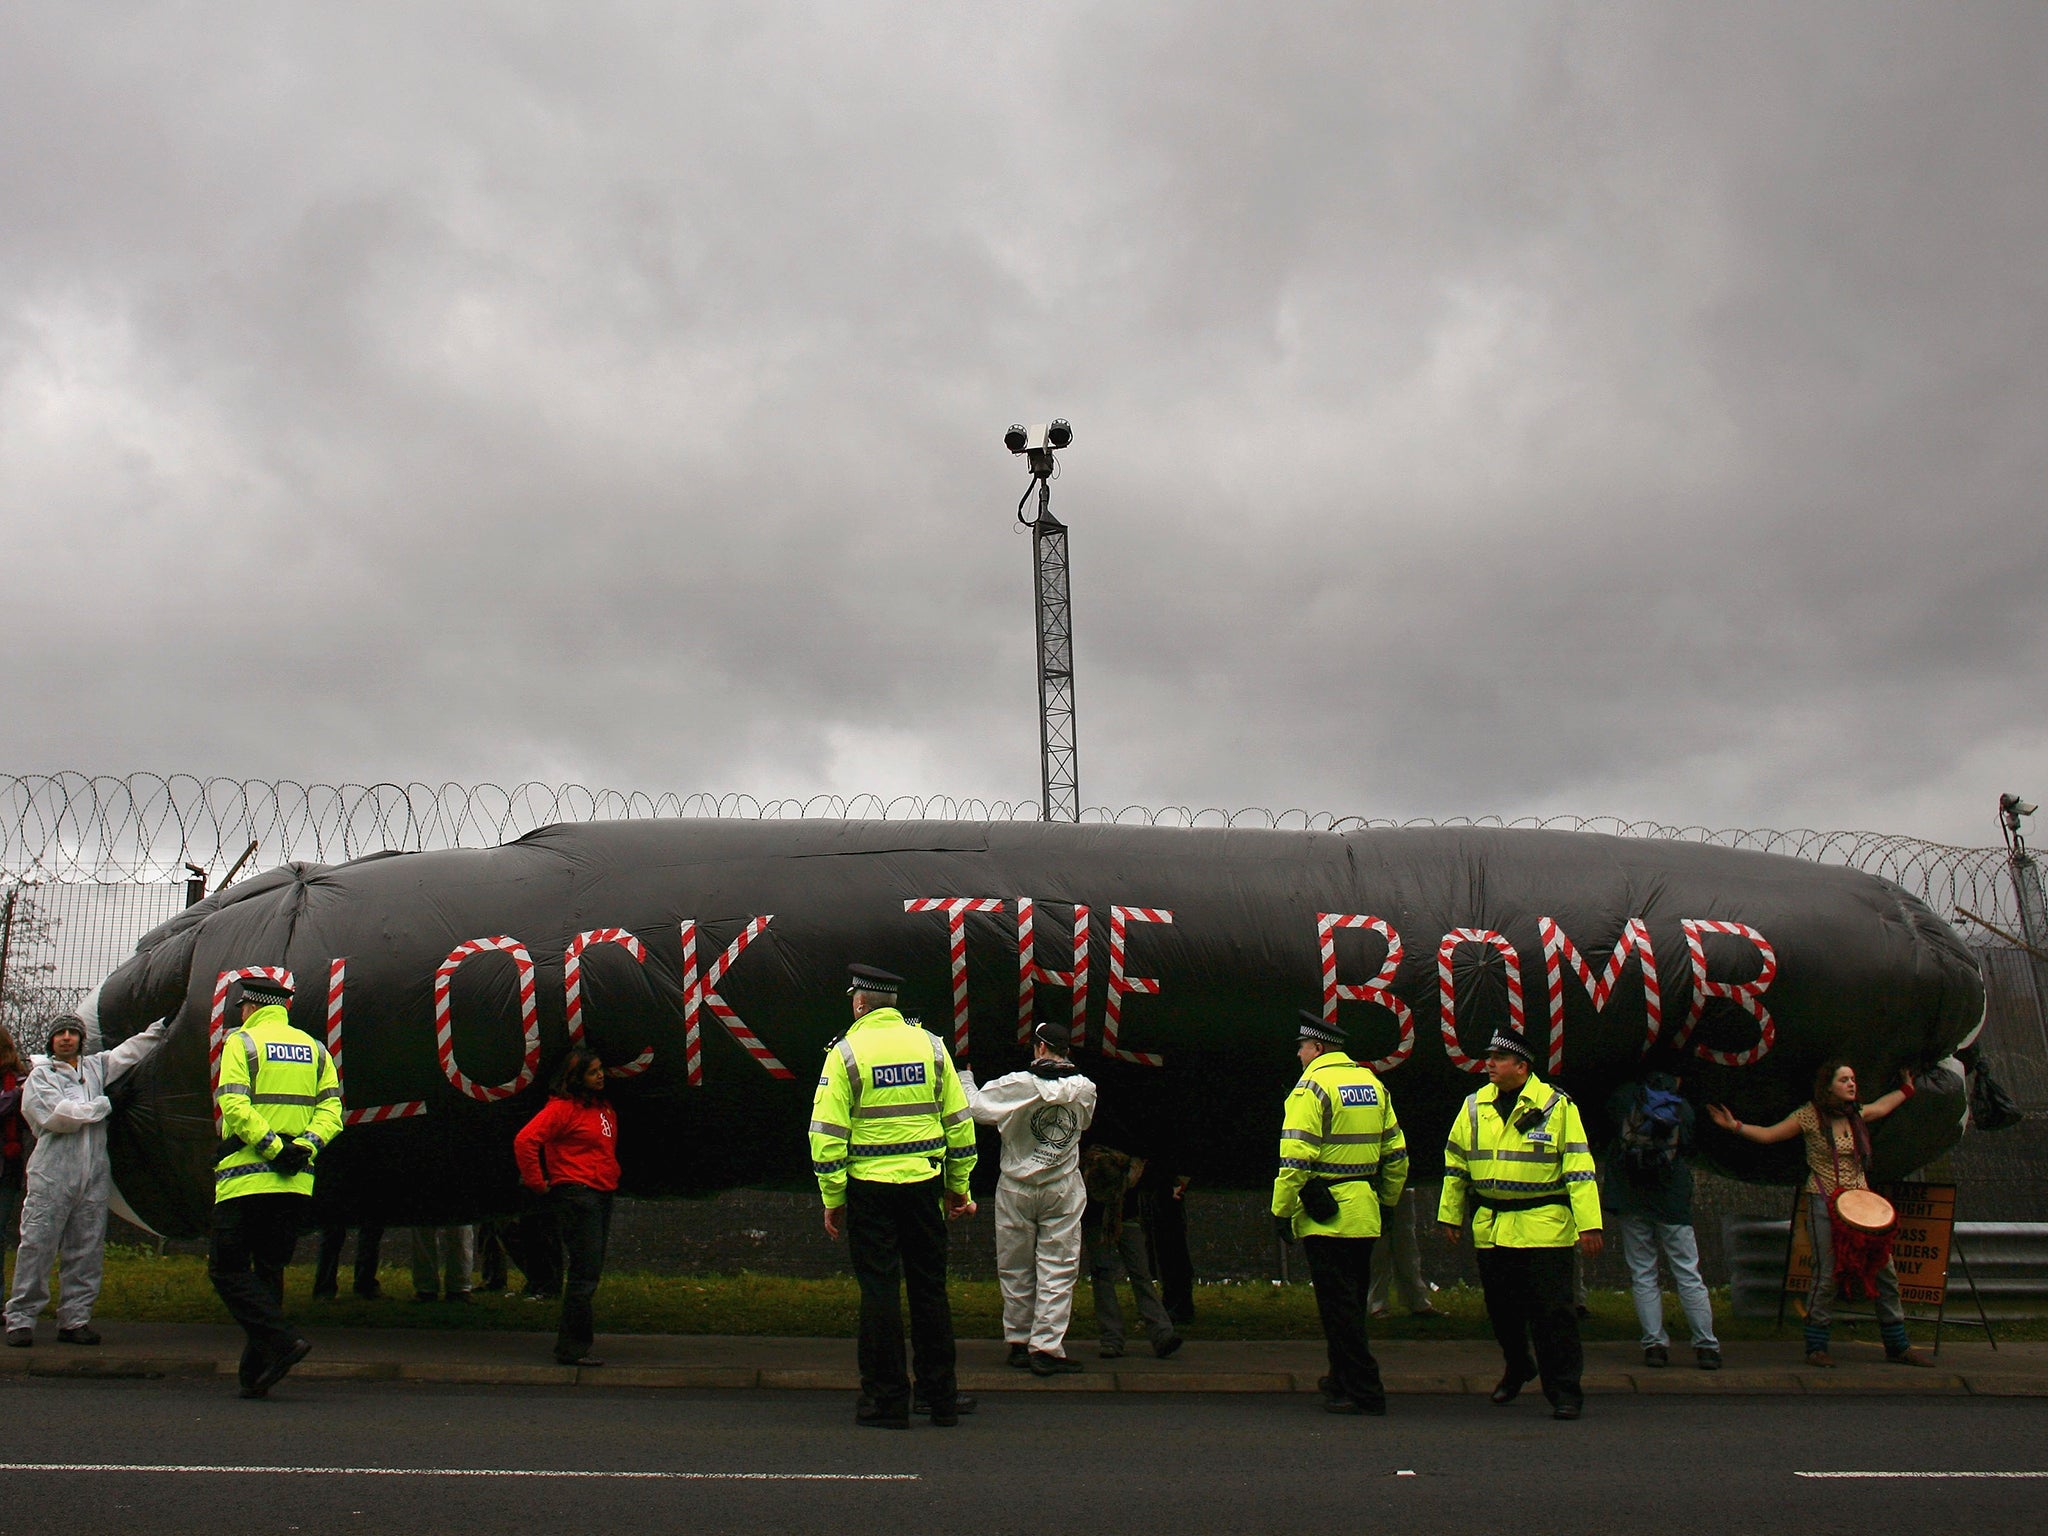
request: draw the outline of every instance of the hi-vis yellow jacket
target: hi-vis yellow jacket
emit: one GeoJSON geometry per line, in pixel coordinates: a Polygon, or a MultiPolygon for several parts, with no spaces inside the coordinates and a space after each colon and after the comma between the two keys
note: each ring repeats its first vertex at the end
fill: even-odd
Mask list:
{"type": "Polygon", "coordinates": [[[1600,1230],[1602,1222],[1595,1167],[1578,1108],[1564,1093],[1530,1076],[1503,1118],[1494,1105],[1500,1093],[1490,1082],[1468,1098],[1451,1126],[1445,1153],[1445,1174],[1438,1216],[1441,1223],[1459,1225],[1471,1210],[1475,1246],[1529,1248],[1571,1246],[1582,1232],[1600,1230]]]}
{"type": "Polygon", "coordinates": [[[1340,1051],[1326,1051],[1311,1062],[1286,1101],[1271,1207],[1274,1216],[1291,1217],[1295,1236],[1377,1237],[1381,1232],[1381,1208],[1397,1201],[1407,1178],[1408,1162],[1404,1137],[1383,1085],[1374,1073],[1340,1051]],[[1312,1177],[1329,1183],[1339,1208],[1334,1221],[1316,1222],[1301,1208],[1300,1189],[1312,1177]]]}
{"type": "Polygon", "coordinates": [[[895,1008],[875,1008],[861,1017],[828,1051],[814,1098],[810,1131],[812,1165],[827,1209],[845,1204],[847,1177],[892,1184],[919,1182],[943,1173],[947,1190],[965,1195],[976,1159],[975,1130],[955,1067],[941,1038],[907,1022],[895,1008]]]}
{"type": "Polygon", "coordinates": [[[285,1007],[270,1006],[259,1009],[227,1037],[220,1059],[215,1095],[225,1137],[244,1144],[216,1163],[216,1202],[253,1194],[288,1193],[311,1195],[315,1184],[311,1168],[289,1176],[274,1170],[267,1159],[281,1149],[283,1137],[297,1137],[319,1153],[343,1128],[341,1093],[333,1061],[323,1046],[291,1025],[285,1007]]]}

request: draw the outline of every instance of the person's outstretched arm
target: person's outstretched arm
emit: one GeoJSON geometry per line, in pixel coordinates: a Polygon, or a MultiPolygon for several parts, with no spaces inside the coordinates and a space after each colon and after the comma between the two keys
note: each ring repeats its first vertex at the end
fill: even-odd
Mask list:
{"type": "Polygon", "coordinates": [[[1739,1120],[1723,1105],[1713,1104],[1708,1106],[1709,1115],[1717,1126],[1746,1140],[1761,1144],[1772,1144],[1789,1140],[1801,1134],[1797,1111],[1771,1126],[1748,1124],[1739,1120]]]}
{"type": "Polygon", "coordinates": [[[165,1019],[151,1024],[148,1028],[100,1054],[106,1084],[110,1086],[122,1076],[149,1056],[161,1045],[167,1034],[169,1021],[165,1019]]]}
{"type": "Polygon", "coordinates": [[[1915,1091],[1910,1069],[1902,1069],[1898,1088],[1861,1107],[1862,1118],[1867,1122],[1879,1121],[1892,1113],[1913,1096],[1915,1091]]]}

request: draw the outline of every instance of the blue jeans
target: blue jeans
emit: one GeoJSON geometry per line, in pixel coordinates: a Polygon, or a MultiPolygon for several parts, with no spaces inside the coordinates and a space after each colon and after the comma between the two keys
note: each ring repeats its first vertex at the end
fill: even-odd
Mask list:
{"type": "Polygon", "coordinates": [[[1711,1302],[1700,1273],[1695,1232],[1690,1224],[1661,1224],[1641,1215],[1619,1214],[1624,1254],[1631,1275],[1633,1298],[1642,1331],[1641,1342],[1645,1348],[1670,1344],[1663,1320],[1663,1301],[1657,1265],[1660,1251],[1668,1267],[1691,1333],[1693,1348],[1719,1349],[1718,1341],[1714,1333],[1711,1302]]]}

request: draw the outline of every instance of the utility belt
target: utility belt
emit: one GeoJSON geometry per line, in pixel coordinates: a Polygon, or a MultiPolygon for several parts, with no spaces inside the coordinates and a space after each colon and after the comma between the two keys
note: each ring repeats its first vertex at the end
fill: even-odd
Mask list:
{"type": "Polygon", "coordinates": [[[1526,1196],[1502,1196],[1486,1194],[1473,1189],[1471,1193],[1472,1202],[1477,1208],[1499,1213],[1527,1211],[1554,1206],[1571,1206],[1568,1191],[1526,1196]]]}

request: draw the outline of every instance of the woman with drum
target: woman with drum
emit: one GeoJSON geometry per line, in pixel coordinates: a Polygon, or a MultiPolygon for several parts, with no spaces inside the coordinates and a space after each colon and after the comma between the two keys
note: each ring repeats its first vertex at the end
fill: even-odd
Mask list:
{"type": "Polygon", "coordinates": [[[1902,1072],[1899,1087],[1867,1104],[1859,1104],[1855,1069],[1842,1060],[1830,1060],[1817,1073],[1813,1098],[1774,1126],[1744,1124],[1722,1104],[1708,1106],[1715,1125],[1757,1144],[1773,1144],[1803,1135],[1809,1172],[1805,1190],[1814,1259],[1804,1339],[1808,1365],[1832,1367],[1828,1349],[1838,1267],[1848,1285],[1859,1282],[1873,1297],[1888,1361],[1923,1368],[1933,1363],[1909,1345],[1897,1276],[1890,1254],[1890,1234],[1897,1221],[1889,1202],[1869,1189],[1867,1174],[1871,1145],[1867,1123],[1883,1119],[1914,1095],[1911,1071],[1902,1072]]]}

